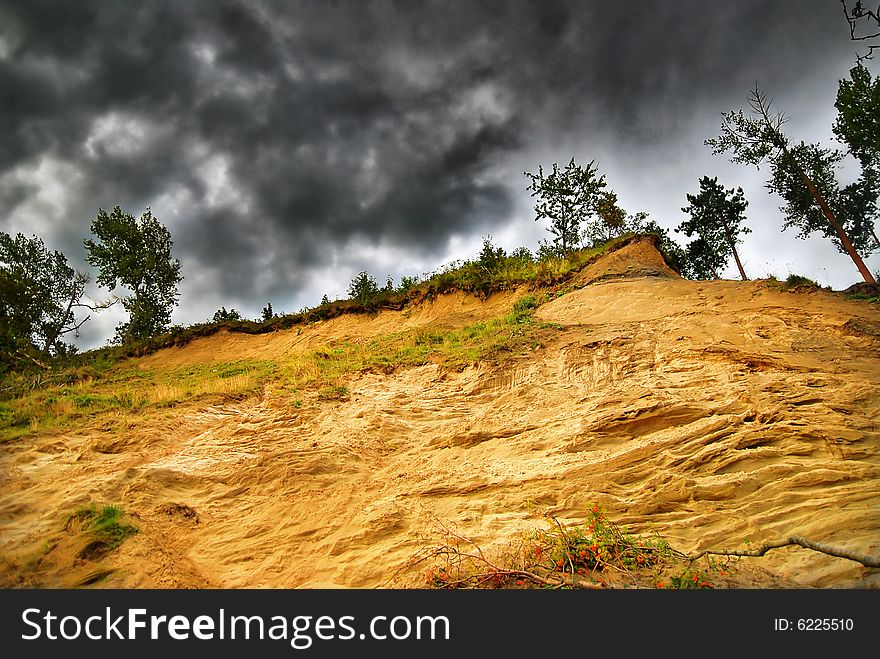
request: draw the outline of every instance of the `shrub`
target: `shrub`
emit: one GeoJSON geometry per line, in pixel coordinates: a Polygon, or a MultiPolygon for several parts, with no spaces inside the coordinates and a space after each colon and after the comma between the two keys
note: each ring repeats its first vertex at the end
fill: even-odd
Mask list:
{"type": "Polygon", "coordinates": [[[491,272],[495,271],[499,268],[506,258],[505,250],[501,247],[494,247],[491,241],[491,234],[483,239],[483,246],[478,258],[477,262],[479,266],[491,272]]]}
{"type": "Polygon", "coordinates": [[[376,280],[365,271],[362,271],[350,282],[349,293],[350,298],[364,305],[375,299],[379,292],[379,288],[376,280]]]}
{"type": "Polygon", "coordinates": [[[817,289],[823,288],[815,281],[806,277],[794,274],[790,274],[785,281],[785,288],[790,289],[806,288],[817,289]]]}
{"type": "Polygon", "coordinates": [[[219,323],[227,321],[241,321],[242,319],[241,315],[233,308],[228,311],[222,306],[221,309],[215,312],[211,322],[215,323],[219,323]]]}

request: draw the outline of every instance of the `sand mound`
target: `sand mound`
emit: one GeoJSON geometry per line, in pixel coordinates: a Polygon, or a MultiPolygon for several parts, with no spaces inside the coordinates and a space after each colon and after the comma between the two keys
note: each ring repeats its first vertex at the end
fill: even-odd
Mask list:
{"type": "MultiPolygon", "coordinates": [[[[68,554],[44,557],[43,569],[26,563],[30,552],[58,531],[61,513],[91,500],[116,502],[130,513],[141,531],[103,560],[100,585],[115,587],[370,587],[380,585],[417,550],[434,541],[437,520],[490,549],[542,524],[531,513],[543,509],[568,522],[580,522],[591,501],[605,505],[611,517],[638,533],[656,529],[680,549],[733,548],[796,534],[866,554],[880,554],[880,367],[877,307],[822,291],[793,295],[765,282],[689,282],[676,277],[647,243],[637,242],[582,272],[580,282],[601,280],[539,307],[537,317],[563,327],[530,354],[447,372],[435,365],[351,377],[349,400],[320,402],[297,409],[282,405],[269,387],[262,398],[219,405],[181,407],[117,433],[95,431],[38,437],[0,445],[0,555],[6,556],[3,585],[89,583],[95,564],[70,565],[68,554]]],[[[408,311],[343,317],[297,330],[257,336],[221,334],[149,356],[140,362],[151,368],[248,356],[278,359],[342,337],[362,338],[415,326],[455,326],[505,312],[516,297],[512,292],[481,302],[464,295],[446,296],[408,311]]],[[[879,573],[852,562],[795,548],[773,552],[751,564],[772,569],[783,582],[822,587],[880,585],[879,573]]]]}
{"type": "Polygon", "coordinates": [[[582,286],[603,281],[634,278],[656,277],[665,278],[681,278],[678,274],[669,267],[660,253],[657,249],[658,240],[644,235],[628,243],[623,247],[610,253],[584,268],[573,280],[574,285],[582,286]]]}

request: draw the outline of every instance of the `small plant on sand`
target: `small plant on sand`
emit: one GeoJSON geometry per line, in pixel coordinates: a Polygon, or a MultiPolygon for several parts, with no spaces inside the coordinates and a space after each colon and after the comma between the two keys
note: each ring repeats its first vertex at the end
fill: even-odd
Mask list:
{"type": "Polygon", "coordinates": [[[531,322],[533,310],[539,305],[534,295],[528,295],[517,300],[514,304],[511,312],[506,319],[509,324],[522,324],[531,322]]]}
{"type": "Polygon", "coordinates": [[[65,529],[80,532],[87,538],[87,543],[78,551],[78,557],[87,559],[98,558],[114,550],[128,537],[138,532],[137,528],[122,520],[123,510],[115,505],[106,505],[99,509],[94,503],[90,505],[79,508],[68,516],[65,525],[65,529]]]}
{"type": "Polygon", "coordinates": [[[670,576],[669,581],[669,587],[677,589],[711,589],[713,587],[710,581],[710,577],[705,571],[689,567],[682,569],[677,573],[670,576]]]}
{"type": "Polygon", "coordinates": [[[323,400],[347,400],[350,395],[349,389],[345,386],[339,385],[329,385],[321,388],[318,393],[318,397],[323,400]]]}
{"type": "Polygon", "coordinates": [[[707,569],[701,570],[684,554],[673,549],[660,536],[646,537],[630,535],[609,519],[599,505],[592,505],[583,524],[566,528],[554,516],[546,515],[547,527],[525,535],[498,558],[489,558],[476,543],[443,526],[440,543],[416,554],[405,567],[410,567],[427,562],[431,564],[424,572],[426,585],[436,588],[633,588],[671,587],[676,588],[711,588],[708,572],[715,569],[714,563],[707,561],[707,569]]]}
{"type": "Polygon", "coordinates": [[[511,544],[506,552],[491,558],[476,543],[441,524],[441,543],[418,552],[390,578],[428,562],[424,575],[427,586],[437,588],[603,588],[711,589],[731,586],[730,573],[735,571],[737,557],[761,557],[773,549],[795,546],[859,563],[866,568],[880,568],[880,556],[865,554],[795,535],[778,540],[766,541],[756,548],[746,541],[746,549],[705,549],[689,554],[675,550],[659,535],[649,538],[630,535],[609,519],[598,505],[591,505],[586,521],[580,525],[565,528],[553,515],[544,515],[550,527],[524,535],[519,544],[511,544]]]}
{"type": "Polygon", "coordinates": [[[816,281],[800,275],[790,274],[786,279],[784,287],[787,290],[793,290],[795,291],[811,289],[816,290],[821,290],[822,288],[816,281]]]}

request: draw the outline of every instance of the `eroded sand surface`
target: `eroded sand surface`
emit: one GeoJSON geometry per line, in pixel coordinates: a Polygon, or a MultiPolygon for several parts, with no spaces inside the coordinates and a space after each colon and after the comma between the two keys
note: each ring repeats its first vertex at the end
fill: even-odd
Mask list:
{"type": "MultiPolygon", "coordinates": [[[[880,322],[876,306],[821,292],[786,293],[766,282],[693,282],[655,275],[593,283],[539,307],[538,318],[564,326],[540,349],[504,363],[482,363],[455,373],[430,365],[385,374],[361,373],[349,382],[350,399],[294,408],[269,385],[261,398],[220,405],[180,407],[117,434],[91,430],[0,444],[0,554],[8,558],[0,573],[4,585],[60,585],[86,582],[93,567],[57,559],[35,576],[22,567],[22,556],[58,531],[64,513],[87,501],[115,502],[134,515],[141,530],[104,561],[113,572],[99,584],[110,587],[375,587],[420,548],[434,541],[437,520],[490,549],[504,545],[524,529],[543,525],[531,512],[544,509],[565,522],[580,522],[590,501],[604,504],[612,518],[636,533],[656,529],[680,549],[733,548],[796,534],[863,553],[880,555],[880,322]]],[[[504,313],[516,296],[497,295],[487,304],[459,294],[404,312],[386,312],[374,318],[348,316],[305,328],[258,336],[219,334],[141,360],[149,368],[246,356],[279,359],[320,344],[422,325],[454,326],[504,313]]],[[[796,547],[748,560],[805,586],[880,586],[880,571],[796,547]]],[[[654,263],[643,244],[631,256],[654,263]]]]}

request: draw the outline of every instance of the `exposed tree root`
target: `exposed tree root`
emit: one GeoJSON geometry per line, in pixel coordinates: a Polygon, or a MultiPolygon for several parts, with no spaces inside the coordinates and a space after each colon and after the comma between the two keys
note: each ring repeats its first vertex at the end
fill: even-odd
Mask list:
{"type": "Polygon", "coordinates": [[[792,536],[787,539],[765,543],[755,550],[705,550],[689,555],[688,558],[693,561],[698,559],[705,555],[737,556],[748,557],[762,557],[770,550],[794,545],[836,557],[848,559],[862,564],[863,566],[876,568],[880,567],[880,557],[870,556],[848,551],[822,543],[812,541],[799,536],[792,536]]]}

